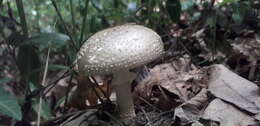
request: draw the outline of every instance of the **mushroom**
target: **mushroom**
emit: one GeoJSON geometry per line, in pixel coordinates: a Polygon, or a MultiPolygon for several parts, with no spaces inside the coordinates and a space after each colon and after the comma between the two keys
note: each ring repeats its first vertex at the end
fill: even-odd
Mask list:
{"type": "Polygon", "coordinates": [[[92,36],[83,44],[78,53],[76,58],[77,68],[80,74],[88,75],[109,74],[113,75],[112,85],[115,90],[117,99],[117,103],[119,110],[119,114],[122,120],[126,120],[130,119],[135,116],[134,106],[131,91],[131,81],[135,78],[135,74],[128,71],[131,69],[142,66],[154,60],[163,54],[164,50],[162,41],[160,37],[157,33],[150,29],[143,26],[132,24],[128,24],[109,28],[98,32],[92,36]]]}

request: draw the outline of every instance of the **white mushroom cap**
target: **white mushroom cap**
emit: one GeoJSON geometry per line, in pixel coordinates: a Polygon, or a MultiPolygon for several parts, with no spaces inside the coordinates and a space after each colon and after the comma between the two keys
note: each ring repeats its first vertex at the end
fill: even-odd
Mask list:
{"type": "Polygon", "coordinates": [[[161,39],[159,35],[152,30],[148,28],[139,25],[127,24],[106,29],[95,34],[88,39],[83,45],[77,55],[77,60],[78,68],[79,72],[89,75],[105,73],[107,74],[126,69],[131,69],[145,64],[154,60],[160,56],[164,51],[163,44],[161,39]]]}

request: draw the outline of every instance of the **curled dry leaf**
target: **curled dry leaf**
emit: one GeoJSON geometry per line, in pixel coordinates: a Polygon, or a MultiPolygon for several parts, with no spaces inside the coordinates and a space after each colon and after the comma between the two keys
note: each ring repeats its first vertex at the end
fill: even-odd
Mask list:
{"type": "Polygon", "coordinates": [[[203,108],[206,106],[209,99],[208,98],[208,93],[207,89],[203,88],[202,89],[197,95],[186,102],[184,103],[180,106],[175,109],[175,117],[178,117],[180,119],[180,123],[184,125],[191,123],[196,123],[196,121],[198,121],[203,112],[203,108]]]}
{"type": "MultiPolygon", "coordinates": [[[[176,70],[171,63],[167,63],[169,64],[163,64],[155,66],[154,68],[150,70],[150,75],[141,81],[139,83],[136,87],[134,93],[135,95],[147,98],[151,97],[152,88],[156,85],[161,87],[171,93],[178,96],[182,101],[186,101],[197,94],[203,86],[204,87],[208,87],[206,86],[207,78],[207,72],[202,69],[195,69],[188,72],[180,71],[176,70]]],[[[181,69],[186,71],[188,69],[181,69]]]]}

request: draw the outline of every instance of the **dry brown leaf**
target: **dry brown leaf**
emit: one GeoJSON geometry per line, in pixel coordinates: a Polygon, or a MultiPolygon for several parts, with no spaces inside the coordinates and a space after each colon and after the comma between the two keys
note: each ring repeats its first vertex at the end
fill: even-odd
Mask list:
{"type": "Polygon", "coordinates": [[[260,35],[256,34],[255,34],[254,38],[237,38],[233,41],[232,45],[234,49],[235,50],[245,55],[246,56],[248,56],[250,61],[253,61],[258,59],[259,61],[260,57],[260,35]]]}
{"type": "Polygon", "coordinates": [[[253,118],[240,111],[240,110],[233,106],[227,103],[226,103],[219,99],[216,99],[212,101],[206,109],[204,114],[203,117],[203,118],[207,120],[211,120],[216,121],[220,123],[220,126],[247,126],[252,125],[257,123],[257,121],[253,118]]]}
{"type": "Polygon", "coordinates": [[[184,103],[180,106],[175,109],[175,116],[179,118],[180,119],[180,123],[184,125],[187,124],[191,123],[195,123],[200,119],[203,109],[207,104],[208,100],[207,89],[203,88],[196,96],[184,103]]]}
{"type": "MultiPolygon", "coordinates": [[[[182,71],[178,71],[174,68],[172,64],[168,63],[169,64],[163,64],[155,66],[154,68],[150,70],[151,74],[138,84],[136,88],[135,89],[135,95],[140,96],[144,98],[148,98],[151,97],[152,88],[156,85],[156,86],[160,86],[165,89],[169,92],[174,94],[184,101],[186,101],[198,93],[199,90],[203,87],[208,87],[206,86],[207,78],[207,72],[206,72],[201,69],[197,69],[187,72],[182,71]]],[[[188,69],[181,69],[186,71],[188,69]]]]}
{"type": "Polygon", "coordinates": [[[209,83],[209,91],[214,95],[219,98],[234,104],[235,105],[240,108],[253,114],[259,114],[260,110],[260,102],[259,87],[258,87],[253,83],[239,76],[233,72],[229,70],[223,65],[215,65],[211,67],[211,73],[209,83]]]}

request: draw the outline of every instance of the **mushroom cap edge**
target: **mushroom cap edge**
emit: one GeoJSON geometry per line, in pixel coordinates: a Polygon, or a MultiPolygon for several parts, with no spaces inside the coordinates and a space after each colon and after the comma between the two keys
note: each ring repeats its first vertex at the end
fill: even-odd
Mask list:
{"type": "Polygon", "coordinates": [[[125,24],[127,25],[122,25],[109,28],[103,30],[98,32],[89,38],[82,46],[79,51],[77,55],[76,64],[77,62],[77,68],[79,72],[87,75],[100,74],[109,74],[118,71],[126,69],[131,69],[148,63],[154,60],[160,56],[164,53],[164,49],[162,41],[160,37],[157,33],[150,29],[146,27],[139,25],[129,24],[125,24]]]}

